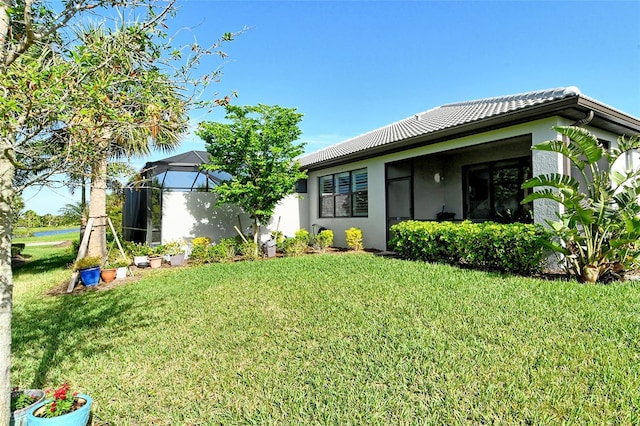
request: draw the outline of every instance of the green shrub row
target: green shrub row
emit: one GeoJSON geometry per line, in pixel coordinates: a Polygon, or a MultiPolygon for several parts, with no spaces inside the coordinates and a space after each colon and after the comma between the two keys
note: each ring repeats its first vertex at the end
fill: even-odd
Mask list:
{"type": "Polygon", "coordinates": [[[389,247],[403,258],[422,261],[445,263],[477,269],[498,271],[523,275],[532,275],[542,271],[547,254],[545,247],[550,236],[541,226],[517,223],[511,224],[499,224],[491,222],[477,223],[466,221],[460,223],[407,221],[391,226],[392,237],[389,247]]]}
{"type": "Polygon", "coordinates": [[[235,257],[237,248],[236,245],[236,240],[233,238],[223,238],[218,244],[212,245],[209,244],[209,238],[198,240],[197,244],[193,244],[189,259],[191,263],[198,264],[231,262],[235,257]]]}

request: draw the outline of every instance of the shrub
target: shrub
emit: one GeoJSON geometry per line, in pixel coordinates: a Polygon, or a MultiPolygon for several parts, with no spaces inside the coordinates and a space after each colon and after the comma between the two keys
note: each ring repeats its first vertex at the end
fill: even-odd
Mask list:
{"type": "Polygon", "coordinates": [[[363,249],[363,239],[362,230],[358,228],[352,227],[345,231],[346,237],[346,242],[349,248],[353,250],[359,251],[363,249]]]}
{"type": "Polygon", "coordinates": [[[276,241],[277,246],[278,245],[282,244],[282,243],[285,239],[284,233],[281,231],[272,231],[271,234],[271,238],[276,241]]]}
{"type": "Polygon", "coordinates": [[[333,231],[324,229],[320,232],[314,237],[313,244],[314,248],[319,251],[324,252],[326,248],[330,247],[333,243],[334,236],[333,231]]]}
{"type": "Polygon", "coordinates": [[[88,257],[84,257],[77,260],[74,264],[74,270],[80,270],[100,266],[102,262],[102,258],[99,256],[92,256],[88,257]]]}
{"type": "Polygon", "coordinates": [[[202,246],[207,246],[211,244],[211,241],[209,237],[201,236],[203,237],[199,237],[193,238],[191,242],[193,247],[202,246]]]}
{"type": "Polygon", "coordinates": [[[310,233],[305,229],[299,229],[299,230],[295,232],[295,238],[303,242],[308,246],[311,240],[310,233]]]}
{"type": "Polygon", "coordinates": [[[479,223],[464,222],[460,223],[407,221],[391,226],[392,238],[389,246],[401,257],[414,260],[445,263],[485,270],[490,270],[527,275],[531,275],[542,271],[547,254],[545,249],[549,239],[549,234],[539,226],[530,224],[499,224],[491,222],[479,223]]]}
{"type": "Polygon", "coordinates": [[[124,241],[123,246],[124,251],[131,256],[145,256],[150,255],[153,251],[152,247],[146,244],[124,241]]]}
{"type": "Polygon", "coordinates": [[[234,238],[222,238],[218,244],[209,247],[209,252],[214,262],[228,262],[232,261],[235,257],[236,253],[236,246],[234,238]]]}
{"type": "Polygon", "coordinates": [[[253,261],[259,259],[258,250],[258,244],[252,241],[243,242],[243,243],[239,245],[238,250],[245,260],[253,261]]]}
{"type": "Polygon", "coordinates": [[[286,238],[281,245],[283,253],[287,256],[298,256],[304,253],[308,245],[304,238],[292,237],[294,238],[286,238]]]}

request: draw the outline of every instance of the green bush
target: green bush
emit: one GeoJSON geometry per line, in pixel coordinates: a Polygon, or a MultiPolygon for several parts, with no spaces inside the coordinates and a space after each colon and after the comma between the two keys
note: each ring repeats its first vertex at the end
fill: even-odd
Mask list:
{"type": "Polygon", "coordinates": [[[217,262],[228,262],[232,261],[235,257],[236,253],[236,240],[233,238],[224,238],[220,240],[218,244],[209,247],[209,251],[212,256],[212,261],[217,262]]]}
{"type": "Polygon", "coordinates": [[[290,237],[285,239],[281,245],[282,252],[287,256],[298,256],[304,253],[308,246],[308,242],[303,238],[294,237],[292,238],[290,237]]]}
{"type": "Polygon", "coordinates": [[[363,249],[363,239],[362,230],[358,228],[352,227],[346,230],[345,229],[346,238],[346,242],[349,248],[356,251],[359,251],[363,249]]]}
{"type": "Polygon", "coordinates": [[[200,246],[207,246],[212,243],[209,237],[202,236],[200,237],[193,238],[191,242],[193,247],[200,246]]]}
{"type": "Polygon", "coordinates": [[[234,238],[229,238],[223,239],[217,244],[205,244],[206,241],[211,241],[206,237],[201,237],[196,243],[196,238],[192,242],[193,246],[189,258],[189,262],[193,264],[218,263],[228,262],[234,259],[236,254],[236,243],[234,238]]]}
{"type": "Polygon", "coordinates": [[[526,275],[536,274],[542,271],[547,253],[545,249],[549,239],[549,234],[537,225],[515,223],[511,224],[499,224],[491,222],[475,223],[467,221],[460,223],[406,221],[391,227],[392,236],[390,248],[403,258],[433,262],[445,263],[477,269],[498,271],[526,275]]]}
{"type": "Polygon", "coordinates": [[[299,229],[299,230],[295,232],[295,238],[303,242],[307,245],[309,245],[311,240],[310,232],[305,229],[299,229]]]}
{"type": "Polygon", "coordinates": [[[531,149],[562,155],[573,167],[574,175],[556,173],[535,176],[524,183],[521,187],[534,190],[521,202],[526,203],[541,199],[549,200],[562,204],[563,210],[556,220],[546,220],[555,239],[549,241],[550,247],[561,256],[561,265],[583,282],[609,281],[622,278],[621,272],[637,268],[640,264],[640,205],[638,201],[640,194],[640,168],[616,171],[614,164],[640,149],[640,134],[627,139],[620,136],[615,147],[606,148],[593,133],[578,127],[554,127],[555,131],[569,139],[550,140],[536,145],[531,149]]]}
{"type": "Polygon", "coordinates": [[[243,243],[239,245],[238,250],[245,260],[253,261],[259,259],[258,250],[258,244],[252,241],[243,242],[243,243]]]}
{"type": "Polygon", "coordinates": [[[334,236],[333,231],[325,229],[318,233],[314,238],[313,243],[313,247],[317,250],[324,252],[326,248],[330,247],[333,243],[334,236]]]}

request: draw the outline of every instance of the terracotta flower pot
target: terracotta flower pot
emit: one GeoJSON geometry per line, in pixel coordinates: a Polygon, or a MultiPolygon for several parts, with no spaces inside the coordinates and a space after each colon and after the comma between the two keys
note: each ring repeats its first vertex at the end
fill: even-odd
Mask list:
{"type": "Polygon", "coordinates": [[[151,268],[153,269],[158,268],[161,266],[162,262],[162,257],[151,257],[153,258],[149,258],[149,263],[151,268]]]}
{"type": "Polygon", "coordinates": [[[116,272],[117,272],[115,268],[111,269],[103,269],[101,272],[101,276],[102,280],[106,283],[109,283],[115,280],[116,276],[116,272]]]}

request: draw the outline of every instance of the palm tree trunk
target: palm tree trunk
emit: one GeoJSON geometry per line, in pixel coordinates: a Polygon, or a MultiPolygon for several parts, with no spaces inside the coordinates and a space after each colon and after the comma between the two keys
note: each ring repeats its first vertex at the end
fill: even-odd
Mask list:
{"type": "Polygon", "coordinates": [[[97,158],[92,168],[91,187],[89,205],[89,217],[94,219],[93,230],[86,230],[86,232],[91,232],[89,243],[87,256],[99,256],[104,258],[107,254],[106,235],[106,208],[107,156],[104,154],[97,158]]]}

